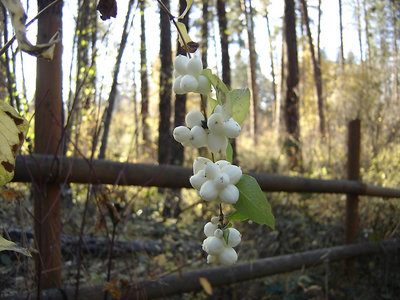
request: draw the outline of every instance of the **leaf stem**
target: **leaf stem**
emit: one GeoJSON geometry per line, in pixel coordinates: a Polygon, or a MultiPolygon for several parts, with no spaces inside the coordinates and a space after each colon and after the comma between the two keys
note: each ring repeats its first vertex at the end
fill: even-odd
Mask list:
{"type": "Polygon", "coordinates": [[[177,25],[175,18],[176,20],[176,18],[169,10],[161,0],[157,0],[160,6],[168,16],[170,20],[174,25],[177,30],[178,34],[181,38],[183,42],[184,46],[184,47],[189,58],[191,58],[190,51],[189,53],[189,48],[186,42],[182,33],[177,25]]]}
{"type": "Polygon", "coordinates": [[[219,219],[219,223],[220,229],[223,229],[224,227],[224,215],[222,209],[222,203],[220,203],[219,206],[219,212],[220,210],[219,219]]]}

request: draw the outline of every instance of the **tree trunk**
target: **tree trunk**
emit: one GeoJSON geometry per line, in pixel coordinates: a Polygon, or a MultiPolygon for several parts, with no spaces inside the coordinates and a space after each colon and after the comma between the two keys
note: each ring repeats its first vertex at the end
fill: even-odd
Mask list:
{"type": "Polygon", "coordinates": [[[148,77],[147,68],[146,47],[145,24],[145,0],[140,0],[141,25],[141,35],[140,54],[141,62],[140,67],[141,89],[141,114],[142,134],[142,138],[146,147],[149,145],[151,138],[151,134],[149,125],[147,120],[149,115],[149,96],[148,77]]]}
{"type": "MultiPolygon", "coordinates": [[[[220,39],[222,59],[222,80],[229,88],[231,85],[231,70],[230,65],[229,46],[229,42],[227,32],[228,31],[227,24],[226,10],[225,5],[225,1],[221,0],[217,0],[217,9],[219,28],[220,39]]],[[[237,156],[236,143],[235,139],[231,139],[230,141],[233,151],[233,160],[234,164],[237,164],[237,156]]]]}
{"type": "Polygon", "coordinates": [[[285,127],[286,134],[284,143],[284,147],[288,158],[288,166],[290,170],[298,170],[301,165],[300,131],[299,116],[299,99],[296,91],[299,81],[298,56],[297,49],[296,30],[295,19],[296,21],[294,0],[285,0],[285,8],[283,28],[283,45],[282,50],[283,54],[282,59],[282,82],[281,91],[283,103],[283,118],[285,122],[285,127]]]}
{"type": "MultiPolygon", "coordinates": [[[[186,94],[182,94],[178,95],[175,95],[174,116],[174,128],[182,125],[185,123],[186,105],[186,98],[187,100],[186,94]]],[[[182,165],[184,158],[184,149],[182,145],[177,142],[171,142],[171,160],[172,164],[177,165],[182,165]]],[[[179,0],[179,15],[183,13],[187,5],[186,0],[179,0]]],[[[187,53],[180,45],[179,41],[177,39],[177,55],[187,55],[187,53]]],[[[186,27],[189,32],[188,24],[189,15],[190,10],[181,21],[186,27]]]]}
{"type": "Polygon", "coordinates": [[[343,71],[344,67],[345,60],[344,57],[344,53],[343,36],[343,30],[342,13],[342,0],[339,0],[339,20],[340,38],[340,61],[342,69],[343,71]]]}
{"type": "Polygon", "coordinates": [[[257,75],[257,55],[255,50],[254,31],[254,25],[253,18],[254,18],[252,5],[250,0],[241,0],[242,4],[242,9],[245,15],[247,35],[248,39],[249,59],[249,73],[250,73],[248,77],[250,81],[249,84],[251,86],[252,96],[252,100],[250,113],[251,125],[251,135],[255,143],[257,142],[257,126],[258,120],[257,116],[258,112],[258,105],[259,101],[258,98],[257,75]]]}
{"type": "Polygon", "coordinates": [[[313,68],[315,88],[317,97],[318,108],[319,124],[319,128],[321,136],[325,136],[325,124],[324,107],[324,103],[322,87],[321,68],[320,64],[317,59],[315,54],[312,37],[309,22],[308,12],[306,0],[301,0],[301,9],[303,18],[303,22],[306,29],[307,36],[311,57],[313,68]]]}
{"type": "MultiPolygon", "coordinates": [[[[172,77],[172,62],[171,39],[170,21],[168,15],[160,8],[160,57],[161,65],[160,69],[159,110],[160,117],[159,121],[158,156],[158,160],[159,164],[168,164],[170,160],[171,128],[170,120],[171,114],[172,77]]],[[[169,9],[171,1],[167,0],[162,2],[169,9]]]]}
{"type": "Polygon", "coordinates": [[[370,38],[369,21],[369,17],[367,5],[365,0],[363,0],[364,22],[365,20],[365,32],[367,47],[366,52],[366,56],[367,62],[370,66],[371,62],[371,42],[370,38]]]}
{"type": "MultiPolygon", "coordinates": [[[[35,235],[36,249],[40,252],[35,258],[36,262],[38,291],[44,288],[58,287],[61,285],[61,229],[60,188],[58,184],[48,184],[47,174],[43,174],[41,181],[33,184],[34,194],[35,235]]],[[[35,153],[52,154],[59,154],[62,132],[62,65],[61,60],[62,46],[59,42],[55,47],[54,56],[52,61],[37,59],[36,93],[35,104],[35,153]]],[[[62,4],[59,3],[38,19],[38,44],[48,42],[49,38],[54,35],[56,31],[62,28],[62,4]]],[[[48,0],[38,0],[39,11],[53,1],[48,0]]]]}
{"type": "MultiPolygon", "coordinates": [[[[165,192],[166,197],[164,203],[163,214],[162,212],[163,217],[172,217],[177,218],[181,212],[180,204],[181,200],[181,194],[180,190],[173,190],[165,192]]],[[[186,94],[175,94],[174,117],[174,127],[180,126],[185,123],[186,105],[186,101],[187,99],[186,94]]],[[[171,153],[171,163],[174,165],[178,165],[182,166],[184,159],[184,149],[182,145],[176,141],[172,141],[170,153],[171,153]]],[[[179,0],[179,16],[183,13],[187,5],[186,0],[179,0]]],[[[177,55],[185,55],[188,53],[180,46],[179,39],[177,39],[177,55]]],[[[189,11],[181,21],[186,27],[189,32],[188,24],[189,11]]]]}
{"type": "Polygon", "coordinates": [[[201,48],[201,56],[202,60],[203,68],[207,68],[208,64],[207,60],[208,50],[208,37],[209,31],[208,27],[209,17],[208,0],[204,0],[203,2],[202,11],[202,30],[201,35],[202,33],[201,48]]]}
{"type": "MultiPolygon", "coordinates": [[[[71,140],[74,139],[74,144],[79,146],[80,131],[83,113],[82,110],[83,107],[88,108],[89,103],[94,103],[95,95],[95,79],[96,77],[95,72],[91,72],[95,69],[95,55],[94,51],[95,47],[95,41],[93,45],[93,33],[95,36],[96,30],[96,6],[94,1],[84,1],[80,0],[78,4],[78,15],[76,23],[76,48],[77,52],[75,89],[74,96],[69,99],[68,104],[68,124],[66,124],[66,131],[71,140]],[[75,129],[73,133],[72,132],[73,126],[75,129]]],[[[73,149],[73,155],[77,157],[79,149],[76,146],[70,145],[71,149],[73,149]]],[[[63,145],[63,153],[65,154],[67,150],[67,145],[63,145]]],[[[67,143],[67,139],[63,142],[67,143]]]]}
{"type": "Polygon", "coordinates": [[[123,53],[125,49],[128,33],[127,29],[129,24],[129,20],[134,0],[130,0],[128,6],[128,10],[125,21],[121,38],[120,47],[119,47],[115,66],[112,85],[108,100],[108,106],[104,113],[105,118],[104,119],[104,124],[102,140],[98,159],[105,159],[106,147],[107,147],[108,135],[111,122],[111,119],[116,98],[117,94],[117,88],[119,71],[123,53]]]}
{"type": "Polygon", "coordinates": [[[393,98],[392,96],[393,101],[397,101],[399,93],[399,58],[397,42],[398,36],[398,21],[396,17],[396,5],[395,0],[391,0],[391,11],[392,17],[393,35],[392,39],[393,49],[393,55],[394,59],[393,68],[394,77],[393,82],[393,98]]]}
{"type": "Polygon", "coordinates": [[[274,61],[273,52],[272,38],[271,34],[269,21],[268,10],[266,9],[265,15],[267,23],[267,28],[269,44],[270,52],[271,67],[272,87],[274,100],[273,117],[273,124],[276,126],[279,119],[279,111],[277,108],[279,107],[279,103],[277,101],[277,87],[275,73],[274,61]]]}
{"type": "Polygon", "coordinates": [[[357,0],[356,14],[357,16],[357,26],[358,36],[360,55],[360,61],[362,64],[363,60],[363,54],[362,37],[361,19],[360,6],[360,0],[357,0]]]}

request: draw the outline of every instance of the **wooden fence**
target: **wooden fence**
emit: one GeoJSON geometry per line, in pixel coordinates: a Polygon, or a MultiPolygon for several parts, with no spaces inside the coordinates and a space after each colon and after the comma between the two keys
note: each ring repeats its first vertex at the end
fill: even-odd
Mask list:
{"type": "MultiPolygon", "coordinates": [[[[159,297],[201,289],[199,282],[199,277],[206,277],[213,286],[223,285],[294,270],[319,264],[325,261],[330,261],[346,259],[346,263],[350,276],[354,267],[354,257],[361,255],[398,250],[400,246],[400,240],[396,239],[377,244],[370,243],[357,245],[352,245],[356,239],[358,228],[358,196],[373,196],[387,198],[400,198],[400,190],[362,183],[359,176],[360,156],[360,120],[354,120],[349,123],[348,138],[348,149],[347,180],[326,180],[268,174],[249,174],[255,177],[263,190],[270,192],[325,193],[347,194],[344,228],[344,238],[345,246],[335,247],[259,260],[247,263],[238,264],[229,268],[231,276],[221,276],[227,267],[208,268],[204,270],[189,271],[182,274],[181,280],[174,274],[156,281],[152,280],[142,279],[133,282],[128,299],[159,297]]],[[[80,158],[36,154],[27,156],[18,156],[16,162],[14,182],[28,182],[55,185],[66,182],[83,183],[166,187],[173,188],[190,188],[189,178],[192,174],[192,169],[169,165],[157,165],[122,163],[103,160],[91,160],[80,158]]],[[[103,291],[98,287],[82,287],[80,291],[81,299],[98,297],[98,293],[103,291]]],[[[43,298],[58,299],[59,290],[50,290],[43,294],[43,298]]],[[[64,293],[68,294],[73,292],[67,288],[60,295],[60,300],[64,293]]],[[[55,267],[53,271],[61,273],[61,265],[55,267]]],[[[47,218],[54,217],[47,213],[47,218]]],[[[52,243],[56,242],[53,235],[52,243]]],[[[45,235],[40,239],[47,239],[45,235]]]]}

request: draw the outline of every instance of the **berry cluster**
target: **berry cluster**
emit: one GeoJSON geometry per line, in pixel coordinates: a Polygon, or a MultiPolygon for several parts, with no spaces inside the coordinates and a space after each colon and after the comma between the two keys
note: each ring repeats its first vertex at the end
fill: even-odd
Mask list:
{"type": "Polygon", "coordinates": [[[184,94],[190,92],[194,92],[204,94],[209,94],[211,90],[211,85],[208,79],[204,75],[200,75],[203,70],[202,60],[198,57],[188,58],[187,56],[179,55],[174,59],[174,69],[175,81],[173,85],[174,92],[177,94],[184,94]]]}
{"type": "Polygon", "coordinates": [[[207,259],[207,263],[219,263],[223,265],[230,265],[234,264],[237,260],[238,256],[236,252],[233,248],[239,244],[241,240],[241,235],[239,231],[234,228],[220,229],[218,227],[219,217],[213,217],[210,222],[206,223],[204,227],[204,233],[207,237],[203,242],[202,246],[203,250],[208,253],[207,259]]]}
{"type": "Polygon", "coordinates": [[[243,174],[240,167],[232,165],[226,160],[220,160],[214,163],[209,159],[202,157],[195,158],[193,165],[194,174],[190,179],[191,184],[198,192],[202,199],[219,203],[235,204],[239,198],[239,191],[235,184],[237,184],[243,174]]]}
{"type": "MultiPolygon", "coordinates": [[[[207,263],[219,263],[223,265],[232,265],[237,261],[238,255],[233,248],[241,242],[241,235],[239,231],[231,227],[224,227],[221,203],[234,204],[239,200],[239,191],[236,185],[242,177],[241,167],[236,166],[225,160],[214,161],[214,155],[212,160],[202,157],[196,158],[193,164],[194,175],[190,178],[191,185],[195,188],[202,199],[220,204],[221,218],[214,217],[204,226],[204,232],[207,237],[203,242],[202,249],[208,253],[207,263]]],[[[192,110],[185,117],[186,126],[177,126],[173,132],[174,139],[185,147],[208,147],[213,154],[225,154],[228,144],[228,138],[237,138],[241,132],[241,127],[232,117],[226,106],[217,105],[208,119],[199,110],[192,110]]],[[[190,92],[209,94],[211,90],[211,84],[207,77],[202,75],[203,67],[201,60],[197,57],[189,58],[178,54],[174,62],[174,71],[175,79],[173,87],[176,94],[182,94],[190,92]]]]}
{"type": "Polygon", "coordinates": [[[214,113],[209,117],[207,121],[201,112],[196,110],[192,110],[186,115],[185,120],[187,126],[179,126],[174,129],[173,133],[174,139],[186,147],[191,146],[198,148],[208,146],[211,152],[215,154],[222,153],[226,150],[228,143],[228,138],[235,138],[239,136],[241,132],[241,126],[231,117],[227,116],[227,114],[219,104],[214,108],[214,113]]]}

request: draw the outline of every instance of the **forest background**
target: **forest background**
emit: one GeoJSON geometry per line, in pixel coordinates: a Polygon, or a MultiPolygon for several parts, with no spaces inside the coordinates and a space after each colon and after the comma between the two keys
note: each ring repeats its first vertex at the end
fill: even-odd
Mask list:
{"type": "MultiPolygon", "coordinates": [[[[362,125],[361,177],[363,181],[390,187],[399,187],[400,155],[399,80],[398,76],[399,58],[400,3],[394,0],[352,0],[334,2],[338,20],[331,19],[330,6],[323,10],[328,1],[256,1],[243,0],[239,1],[195,1],[186,19],[191,37],[201,45],[197,54],[202,56],[204,66],[208,66],[232,88],[250,87],[252,94],[251,116],[244,125],[244,134],[235,142],[236,158],[246,171],[299,175],[315,178],[338,179],[346,177],[346,130],[349,121],[358,118],[362,125]],[[289,109],[286,91],[295,90],[295,105],[289,109]],[[285,2],[294,6],[294,15],[284,13],[285,2]],[[295,64],[287,62],[287,57],[295,57],[295,64]],[[286,30],[291,21],[295,30],[286,30]]],[[[61,148],[62,153],[69,156],[93,157],[121,161],[167,164],[190,166],[197,151],[185,151],[171,137],[173,126],[183,125],[185,112],[199,107],[199,100],[190,95],[179,96],[172,93],[172,59],[179,51],[175,31],[163,31],[171,26],[168,19],[159,23],[157,1],[119,1],[117,17],[104,22],[96,14],[96,1],[66,1],[63,10],[63,125],[68,136],[61,148]],[[171,75],[168,80],[162,80],[161,73],[171,75]]],[[[184,224],[190,223],[194,216],[204,214],[204,206],[193,192],[185,190],[172,193],[150,188],[114,189],[114,197],[123,206],[133,198],[135,215],[163,221],[181,217],[184,224]]],[[[12,105],[30,121],[34,113],[35,60],[25,54],[20,54],[15,42],[1,58],[0,97],[12,105]]],[[[69,185],[64,188],[63,206],[75,208],[64,216],[65,233],[76,233],[79,221],[75,219],[75,213],[81,209],[86,197],[85,186],[69,185]]],[[[372,206],[364,206],[361,211],[376,217],[381,206],[391,205],[392,221],[400,214],[398,204],[375,199],[372,206]]],[[[341,217],[336,211],[343,204],[333,201],[328,204],[318,204],[318,211],[322,216],[341,217]]],[[[394,234],[398,221],[390,223],[381,233],[368,228],[366,234],[378,239],[394,234]]],[[[12,35],[12,29],[3,9],[2,46],[12,35]]],[[[32,152],[35,134],[32,120],[27,142],[21,152],[32,152]]],[[[177,11],[185,7],[187,1],[170,1],[171,11],[177,11]]],[[[26,10],[32,18],[36,13],[35,3],[26,0],[26,10]]],[[[88,231],[101,229],[94,218],[88,231]]],[[[35,26],[31,25],[28,37],[35,39],[35,26]]],[[[289,197],[276,198],[277,205],[287,202],[289,197]]],[[[19,186],[25,192],[29,204],[29,188],[19,186]]],[[[300,206],[310,208],[299,199],[300,206]]],[[[340,195],[333,200],[341,201],[340,195]]]]}

